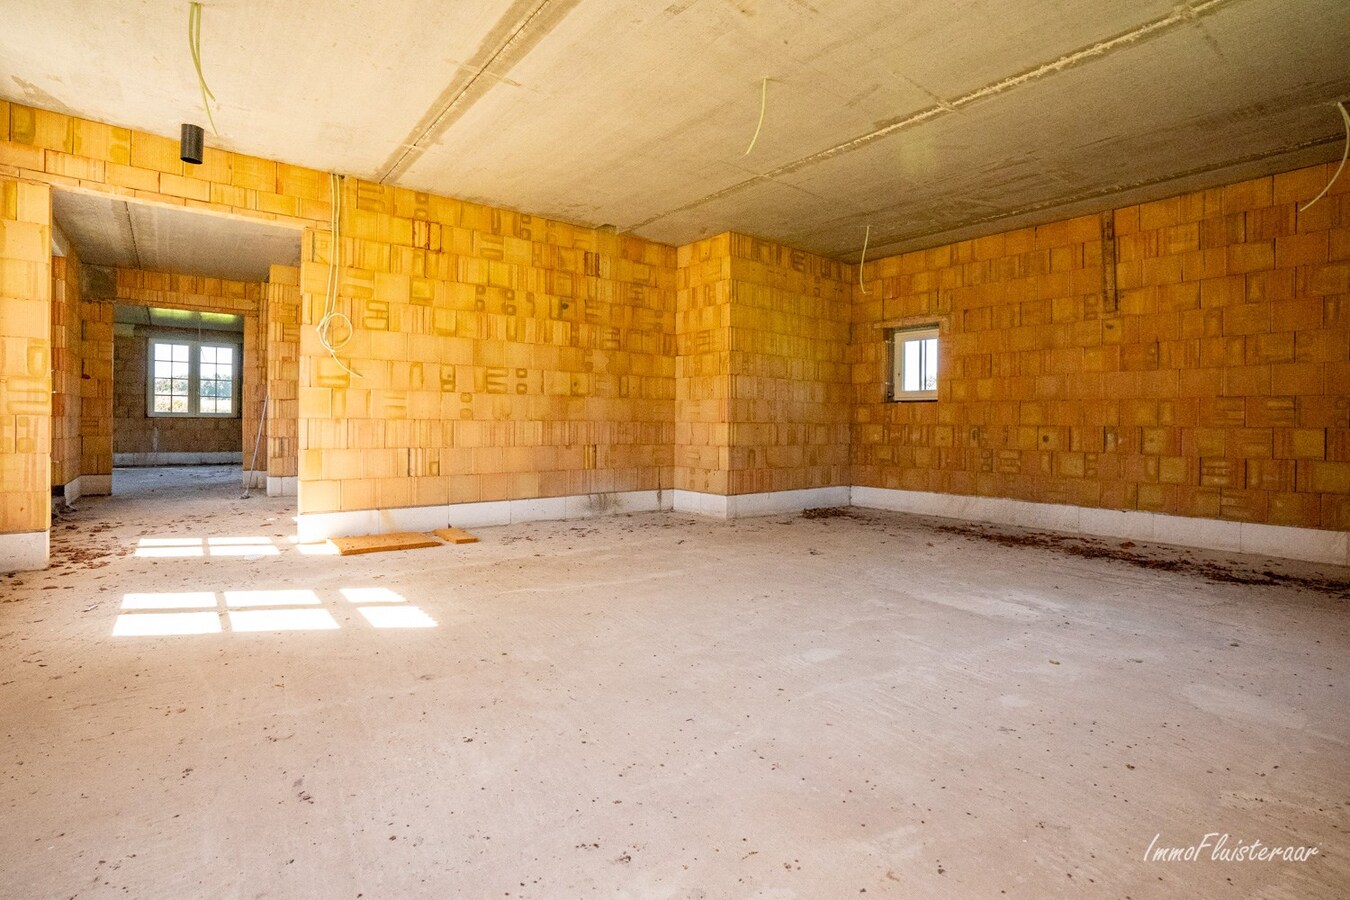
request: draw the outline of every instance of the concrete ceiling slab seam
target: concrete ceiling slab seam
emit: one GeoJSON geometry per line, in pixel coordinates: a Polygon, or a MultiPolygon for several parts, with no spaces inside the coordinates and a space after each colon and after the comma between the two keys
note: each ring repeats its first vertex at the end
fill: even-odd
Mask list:
{"type": "MultiPolygon", "coordinates": [[[[788,239],[832,255],[856,253],[855,247],[834,243],[829,233],[835,226],[860,231],[870,221],[879,250],[940,237],[957,223],[995,225],[1005,219],[1212,172],[1218,184],[1233,165],[1343,145],[1344,135],[1327,134],[1328,117],[1319,98],[1350,87],[1350,74],[1335,82],[1302,83],[1293,67],[1268,69],[1264,95],[1243,106],[1225,97],[1226,116],[1211,115],[1212,88],[1204,85],[1205,62],[1188,57],[1188,44],[1174,36],[1148,48],[1181,84],[1148,112],[1123,120],[1128,98],[1151,88],[1141,68],[1124,60],[1104,62],[1107,73],[1076,72],[1037,86],[1038,104],[1049,112],[1036,120],[1032,139],[1017,107],[990,103],[933,123],[901,139],[879,142],[855,153],[838,157],[810,171],[786,174],[775,180],[830,196],[856,193],[875,202],[856,216],[840,203],[838,216],[814,229],[800,225],[788,233],[788,239]],[[1184,171],[1169,165],[1162,177],[1153,161],[1171,155],[1191,163],[1184,171]],[[1107,93],[1095,89],[1103,73],[1115,88],[1107,93]],[[994,136],[981,144],[979,135],[994,136]]],[[[791,223],[766,223],[768,228],[789,228],[791,223]]],[[[720,216],[721,206],[700,212],[720,216]]]]}
{"type": "Polygon", "coordinates": [[[468,64],[462,67],[401,145],[382,166],[378,181],[382,183],[396,179],[421,155],[427,144],[433,141],[481,97],[493,88],[523,59],[581,0],[516,0],[484,38],[468,64]]]}
{"type": "MultiPolygon", "coordinates": [[[[909,20],[934,18],[928,5],[912,5],[900,16],[883,4],[832,4],[829,18],[792,16],[775,7],[774,17],[749,19],[722,5],[715,30],[688,15],[620,40],[606,40],[614,23],[588,7],[574,14],[551,40],[522,62],[514,74],[533,89],[527,96],[493,95],[408,174],[419,184],[453,183],[459,191],[488,197],[497,181],[516,171],[536,171],[535,190],[524,202],[545,211],[553,201],[547,190],[559,191],[611,167],[614,147],[630,148],[655,137],[666,151],[641,183],[644,187],[687,159],[725,158],[743,166],[747,179],[838,141],[839,134],[869,131],[894,118],[896,109],[918,110],[933,103],[933,89],[958,97],[969,78],[953,78],[977,60],[944,61],[952,87],[935,81],[923,89],[904,74],[917,58],[946,56],[926,39],[938,26],[932,21],[912,35],[909,20]],[[771,79],[766,133],[751,160],[739,160],[759,114],[759,86],[764,75],[771,79]],[[820,32],[832,37],[819,52],[803,36],[820,32]],[[550,142],[555,134],[579,138],[574,144],[550,142]],[[524,129],[532,128],[541,138],[520,140],[524,129]],[[579,115],[588,129],[577,136],[579,115]]],[[[993,59],[997,75],[1033,64],[1048,43],[1067,52],[1096,37],[1095,16],[1065,16],[1067,38],[1042,27],[1042,42],[1004,41],[980,54],[978,63],[993,59]]],[[[979,33],[982,38],[1021,33],[1021,14],[1005,4],[970,4],[989,14],[979,33]]],[[[972,29],[969,22],[951,20],[941,32],[943,52],[972,29]]],[[[685,187],[686,199],[695,199],[696,182],[685,187]]]]}
{"type": "MultiPolygon", "coordinates": [[[[1128,107],[1134,118],[1126,120],[1123,109],[1109,116],[1084,107],[1084,115],[1071,121],[1071,127],[1061,127],[1058,146],[1082,128],[1073,124],[1094,121],[1130,122],[1130,133],[1151,131],[1159,126],[1161,114],[1172,107],[1167,104],[1138,104],[1138,91],[1119,90],[1125,79],[1136,82],[1135,88],[1147,87],[1137,82],[1155,79],[1158,71],[1176,73],[1165,82],[1154,84],[1148,94],[1156,97],[1159,87],[1172,92],[1172,100],[1189,85],[1196,86],[1196,80],[1185,77],[1184,68],[1200,69],[1200,78],[1207,67],[1194,59],[1192,35],[1177,32],[1195,21],[1195,14],[1176,11],[1161,19],[986,86],[950,101],[947,106],[935,105],[865,134],[720,190],[660,216],[627,226],[638,234],[650,234],[649,228],[666,216],[694,211],[716,218],[716,210],[707,207],[733,193],[756,187],[764,180],[787,180],[809,169],[856,152],[880,141],[887,141],[901,131],[928,124],[946,116],[950,107],[960,110],[985,105],[985,101],[1009,91],[1034,85],[1038,90],[1056,85],[1046,76],[1063,72],[1077,76],[1071,80],[1076,93],[1058,91],[1056,101],[1034,103],[1038,133],[1045,118],[1061,113],[1064,97],[1080,108],[1112,94],[1103,87],[1111,85],[1117,98],[1129,98],[1128,107]],[[1116,57],[1108,58],[1108,54],[1134,49],[1151,52],[1146,65],[1116,57]],[[1140,42],[1170,38],[1170,53],[1140,42]],[[1103,70],[1099,64],[1086,69],[1086,63],[1120,63],[1103,70]]],[[[987,129],[940,147],[930,158],[942,158],[941,169],[957,176],[969,170],[968,161],[953,162],[947,153],[966,148],[987,148],[994,139],[1008,132],[987,129]]],[[[1305,59],[1312,43],[1320,43],[1323,59],[1335,52],[1334,33],[1312,29],[1306,34],[1300,34],[1281,44],[1301,47],[1305,59]],[[1319,34],[1324,40],[1314,41],[1319,34]]],[[[1350,77],[1310,85],[1310,90],[1298,98],[1310,110],[1322,104],[1327,93],[1350,90],[1350,77]]],[[[1208,139],[1203,127],[1211,123],[1195,111],[1191,139],[1200,148],[1222,152],[1225,144],[1208,139]]],[[[1227,102],[1247,100],[1247,107],[1268,114],[1269,110],[1251,102],[1242,90],[1230,90],[1227,102]]],[[[1121,152],[1120,160],[1152,164],[1155,172],[1158,153],[1148,157],[1121,152]]],[[[1025,106],[1005,107],[1011,120],[1032,121],[1025,106]]],[[[1203,104],[1215,100],[1213,94],[1192,86],[1191,97],[1203,104]]],[[[854,190],[863,197],[888,196],[863,183],[854,190]]],[[[1279,69],[1260,68],[1261,79],[1269,84],[1279,69]]],[[[814,244],[805,248],[828,254],[838,253],[840,249],[814,244]]],[[[1210,0],[1203,9],[1212,11],[1235,0],[1210,0]]],[[[1303,143],[1286,141],[1277,148],[1288,153],[1303,143]]],[[[866,171],[886,172],[888,168],[873,161],[866,171]]],[[[838,190],[821,190],[834,196],[850,195],[842,185],[838,190]]],[[[1281,110],[1290,98],[1284,96],[1274,109],[1281,110]]],[[[986,165],[994,169],[999,161],[985,159],[986,165]]],[[[1242,162],[1242,155],[1234,155],[1227,162],[1242,162]]],[[[1165,149],[1172,156],[1179,155],[1175,146],[1165,149]]],[[[1005,205],[1011,215],[1018,207],[1005,205]]],[[[1055,138],[1041,142],[1055,146],[1055,138]]],[[[958,218],[951,226],[963,224],[958,218]]],[[[1291,66],[1282,66],[1287,75],[1291,66]]],[[[1207,43],[1215,39],[1209,34],[1207,43]]]]}

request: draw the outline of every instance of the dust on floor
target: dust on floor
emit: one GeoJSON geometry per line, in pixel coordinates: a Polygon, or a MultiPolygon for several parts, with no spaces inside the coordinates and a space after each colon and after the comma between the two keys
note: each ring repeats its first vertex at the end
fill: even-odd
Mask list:
{"type": "Polygon", "coordinates": [[[238,481],[179,473],[104,500],[85,499],[53,530],[53,569],[0,579],[0,752],[7,761],[0,787],[0,856],[9,896],[276,897],[1049,897],[1084,891],[1115,897],[1344,897],[1347,883],[1350,627],[1341,568],[1143,546],[1129,547],[856,510],[722,522],[663,513],[476,529],[481,543],[340,559],[295,545],[292,498],[240,497],[238,481]],[[1246,844],[1319,847],[1306,862],[1145,861],[1149,847],[1189,848],[1213,832],[1246,844]]]}

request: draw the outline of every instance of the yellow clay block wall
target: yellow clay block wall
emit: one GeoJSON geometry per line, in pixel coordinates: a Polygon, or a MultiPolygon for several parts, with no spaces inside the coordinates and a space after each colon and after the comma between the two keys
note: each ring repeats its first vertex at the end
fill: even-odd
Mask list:
{"type": "Polygon", "coordinates": [[[61,487],[73,481],[82,474],[80,466],[82,454],[81,427],[82,373],[80,263],[76,251],[69,247],[65,255],[52,257],[51,321],[52,359],[51,486],[61,487]]]}
{"type": "Polygon", "coordinates": [[[741,494],[848,485],[851,377],[849,350],[852,266],[737,233],[726,233],[679,248],[677,331],[676,486],[683,490],[720,494],[741,494]]]}
{"type": "MultiPolygon", "coordinates": [[[[483,329],[457,332],[447,346],[457,361],[471,342],[477,355],[453,369],[462,380],[434,418],[425,418],[426,391],[417,392],[419,436],[434,424],[442,432],[424,444],[407,441],[409,422],[392,415],[402,388],[355,387],[353,397],[389,401],[374,415],[354,414],[338,428],[327,414],[298,424],[298,441],[317,449],[453,451],[442,477],[422,457],[400,469],[389,455],[369,469],[338,465],[340,479],[322,471],[302,508],[320,510],[373,506],[372,485],[382,481],[386,506],[438,502],[440,497],[489,499],[668,487],[673,466],[674,338],[674,248],[469,204],[351,181],[346,233],[351,239],[344,304],[367,301],[364,284],[380,274],[382,286],[422,274],[408,254],[424,251],[446,257],[434,279],[446,285],[482,287],[499,304],[504,290],[525,290],[539,305],[510,314],[505,307],[438,309],[442,340],[446,313],[456,312],[462,330],[478,312],[483,329]],[[508,411],[497,392],[525,389],[508,411]],[[446,228],[444,248],[425,243],[446,228]],[[340,481],[348,481],[346,501],[335,502],[340,481]],[[566,305],[552,311],[541,304],[556,300],[566,305]],[[371,434],[389,431],[373,447],[371,434]]],[[[202,167],[180,162],[175,140],[0,100],[0,174],[66,188],[98,191],[151,202],[327,230],[331,209],[328,175],[314,170],[210,147],[202,167]]],[[[388,321],[375,314],[358,321],[358,330],[375,331],[372,363],[440,363],[439,356],[414,359],[386,356],[390,335],[429,336],[420,324],[400,333],[403,306],[396,290],[388,321]]],[[[104,443],[96,464],[111,460],[111,381],[90,378],[84,387],[107,389],[84,417],[87,448],[104,443]]],[[[308,329],[304,359],[326,357],[308,329]]],[[[111,338],[93,342],[90,349],[111,359],[111,338]]],[[[311,240],[309,261],[324,266],[315,249],[311,240]]],[[[409,288],[408,307],[421,305],[409,288]]],[[[335,394],[340,409],[350,398],[335,394]]]]}
{"type": "MultiPolygon", "coordinates": [[[[79,475],[112,476],[114,423],[113,406],[114,307],[112,303],[82,298],[79,306],[80,370],[80,450],[79,475]]],[[[90,485],[82,482],[81,492],[91,494],[90,485]]]]}
{"type": "Polygon", "coordinates": [[[267,410],[266,441],[266,472],[269,477],[295,477],[297,473],[299,421],[298,391],[300,315],[299,268],[273,265],[270,269],[269,279],[265,288],[266,330],[265,340],[268,391],[270,395],[267,410]]]}
{"type": "Polygon", "coordinates": [[[51,361],[51,275],[50,190],[46,185],[27,183],[0,174],[0,534],[46,531],[50,524],[52,378],[51,361]]]}
{"type": "Polygon", "coordinates": [[[896,256],[866,265],[867,294],[855,293],[853,484],[1330,529],[1350,529],[1350,182],[1343,181],[1306,213],[1296,210],[1328,182],[1330,167],[1318,166],[1115,211],[896,256]],[[885,394],[888,328],[936,323],[941,325],[939,399],[936,403],[888,403],[885,394]],[[1103,275],[1103,235],[1115,230],[1115,289],[1103,275]]]}
{"type": "MultiPolygon", "coordinates": [[[[834,317],[809,285],[786,286],[792,266],[734,253],[730,234],[675,249],[348,179],[341,308],[357,322],[351,360],[372,362],[372,385],[345,379],[313,339],[327,272],[328,175],[318,171],[210,148],[201,168],[180,163],[175,141],[0,100],[0,178],[29,211],[51,185],[309,227],[297,298],[301,322],[295,354],[297,416],[280,415],[268,470],[288,471],[285,422],[295,421],[299,474],[312,485],[300,508],[317,511],[672,486],[721,494],[835,482],[840,441],[832,418],[834,317]]],[[[1102,217],[1090,216],[867,263],[868,294],[852,287],[850,483],[1341,529],[1350,527],[1347,463],[1346,180],[1304,214],[1295,210],[1327,181],[1331,167],[1319,166],[1110,213],[1118,259],[1113,290],[1103,266],[1102,217]],[[887,326],[943,324],[942,402],[918,405],[885,403],[887,326]]],[[[80,315],[82,473],[105,474],[111,465],[111,306],[84,297],[80,315]]],[[[47,446],[49,416],[36,422],[13,411],[46,405],[12,382],[0,404],[2,446],[47,446]]],[[[4,531],[23,530],[46,515],[24,498],[32,455],[6,453],[4,531]]],[[[50,367],[50,333],[32,334],[6,309],[4,367],[30,379],[29,348],[50,367]]],[[[273,288],[259,300],[257,335],[292,320],[270,311],[273,288]]],[[[6,282],[26,284],[29,260],[6,249],[6,282]]],[[[50,275],[18,299],[49,304],[50,275]]],[[[267,372],[268,390],[289,381],[284,361],[267,372]]],[[[25,226],[50,225],[46,199],[25,226]]]]}
{"type": "Polygon", "coordinates": [[[329,234],[308,232],[301,271],[302,319],[299,378],[299,506],[301,514],[669,488],[673,439],[675,252],[672,247],[478,205],[350,179],[344,185],[338,310],[352,321],[351,340],[339,353],[345,370],[320,347],[313,325],[323,316],[330,248],[329,234]]]}
{"type": "Polygon", "coordinates": [[[729,411],[730,407],[731,235],[727,233],[678,248],[676,335],[675,467],[674,482],[675,489],[727,495],[731,465],[729,411]]]}
{"type": "Polygon", "coordinates": [[[203,165],[190,165],[180,161],[178,140],[0,100],[0,175],[66,188],[95,191],[149,202],[268,221],[298,227],[329,221],[330,211],[326,174],[315,170],[209,147],[204,150],[203,165]]]}
{"type": "Polygon", "coordinates": [[[852,378],[849,350],[853,267],[779,244],[732,233],[731,238],[730,421],[730,495],[848,485],[852,378]]]}

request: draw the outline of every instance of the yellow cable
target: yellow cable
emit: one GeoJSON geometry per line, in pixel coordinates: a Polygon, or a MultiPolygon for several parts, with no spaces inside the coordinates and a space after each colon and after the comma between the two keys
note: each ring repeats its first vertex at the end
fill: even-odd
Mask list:
{"type": "Polygon", "coordinates": [[[213,133],[219,135],[210,106],[209,100],[214,100],[215,96],[205,81],[201,63],[200,36],[202,6],[201,2],[191,2],[189,13],[189,45],[199,82],[203,102],[213,133]]]}
{"type": "Polygon", "coordinates": [[[753,149],[761,130],[764,119],[767,99],[767,77],[765,77],[762,82],[761,110],[757,126],[751,141],[747,149],[743,155],[748,156],[753,149]]]}
{"type": "Polygon", "coordinates": [[[870,223],[866,228],[865,238],[860,259],[859,268],[859,278],[860,292],[864,294],[871,293],[865,288],[864,279],[864,271],[866,252],[870,236],[870,223]]]}

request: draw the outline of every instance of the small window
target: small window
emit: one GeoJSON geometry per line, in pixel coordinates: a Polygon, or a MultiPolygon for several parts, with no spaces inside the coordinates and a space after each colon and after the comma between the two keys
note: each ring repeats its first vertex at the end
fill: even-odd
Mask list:
{"type": "Polygon", "coordinates": [[[937,400],[938,346],[938,327],[926,327],[925,328],[898,330],[892,333],[891,401],[937,400]]]}
{"type": "Polygon", "coordinates": [[[149,415],[154,416],[235,416],[238,384],[237,347],[233,345],[209,344],[186,341],[168,341],[152,340],[148,385],[149,415]]]}

